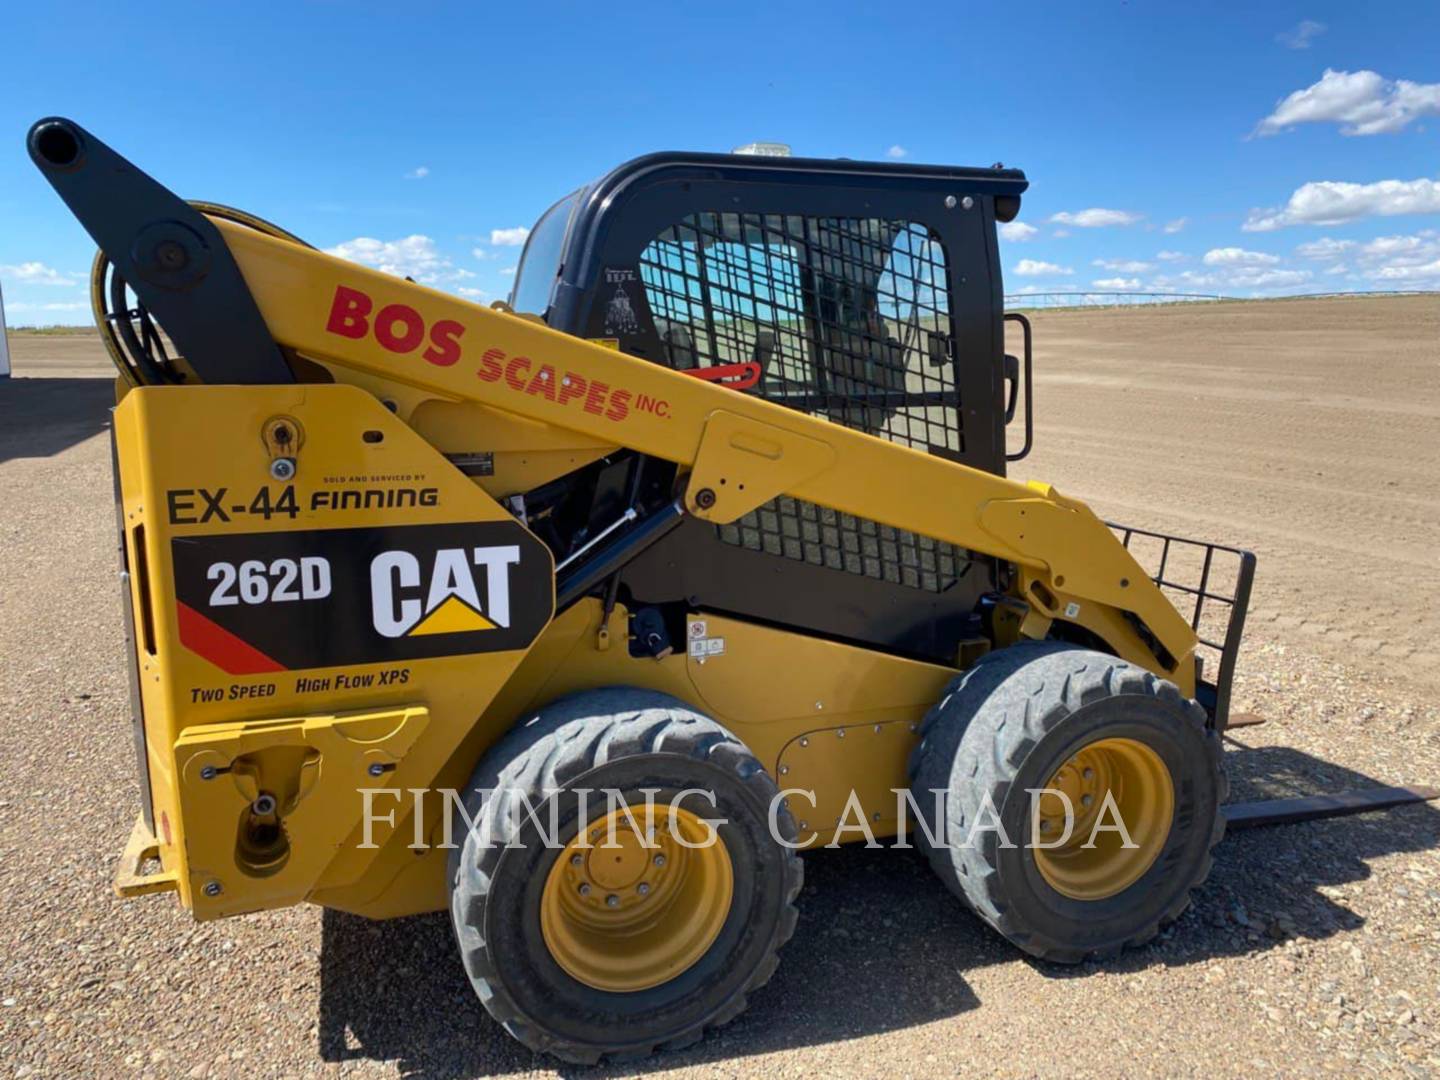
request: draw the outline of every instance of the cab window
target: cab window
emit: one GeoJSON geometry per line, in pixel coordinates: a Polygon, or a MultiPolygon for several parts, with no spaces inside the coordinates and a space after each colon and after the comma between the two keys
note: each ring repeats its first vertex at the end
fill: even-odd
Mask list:
{"type": "Polygon", "coordinates": [[[544,315],[549,307],[554,285],[559,272],[568,225],[580,193],[576,191],[554,205],[541,217],[529,235],[517,272],[509,303],[516,311],[544,315]]]}

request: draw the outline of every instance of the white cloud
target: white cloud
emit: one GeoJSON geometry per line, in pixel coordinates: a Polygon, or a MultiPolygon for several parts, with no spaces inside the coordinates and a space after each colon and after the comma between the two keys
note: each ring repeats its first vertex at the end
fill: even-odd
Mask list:
{"type": "Polygon", "coordinates": [[[1188,257],[1182,252],[1170,250],[1162,250],[1157,253],[1156,258],[1161,261],[1172,262],[1184,260],[1188,257]]]}
{"type": "Polygon", "coordinates": [[[898,144],[890,146],[885,153],[887,157],[893,159],[902,159],[908,156],[908,149],[898,144]]]}
{"type": "Polygon", "coordinates": [[[439,251],[433,239],[424,235],[416,234],[396,240],[386,241],[368,237],[359,237],[325,250],[327,254],[365,265],[396,276],[410,278],[422,284],[450,290],[469,297],[486,295],[481,291],[459,284],[477,276],[473,271],[455,266],[450,257],[439,251]]]}
{"type": "Polygon", "coordinates": [[[1366,184],[1330,181],[1308,182],[1295,191],[1283,209],[1253,210],[1242,227],[1244,231],[1255,232],[1271,231],[1290,225],[1334,225],[1369,216],[1440,213],[1440,181],[1422,178],[1411,181],[1387,180],[1366,184]]]}
{"type": "Polygon", "coordinates": [[[404,179],[423,179],[429,175],[430,171],[428,167],[422,165],[409,172],[404,175],[404,179]]]}
{"type": "Polygon", "coordinates": [[[1070,234],[1069,230],[1065,229],[1055,229],[1052,233],[1053,237],[1058,238],[1067,238],[1070,234]]]}
{"type": "Polygon", "coordinates": [[[480,300],[490,295],[486,290],[474,287],[461,286],[455,288],[455,292],[460,295],[469,299],[476,300],[480,300]]]}
{"type": "Polygon", "coordinates": [[[492,229],[490,235],[490,243],[495,246],[520,246],[524,244],[529,234],[529,229],[522,226],[510,228],[492,229]]]}
{"type": "Polygon", "coordinates": [[[1308,271],[1283,269],[1267,266],[1221,265],[1209,271],[1185,271],[1173,278],[1156,278],[1156,285],[1177,284],[1188,289],[1227,293],[1246,290],[1258,290],[1279,291],[1303,284],[1313,275],[1308,271]]]}
{"type": "Polygon", "coordinates": [[[50,286],[72,286],[82,281],[85,275],[78,272],[62,272],[36,260],[18,264],[0,265],[0,278],[16,283],[50,286]]]}
{"type": "Polygon", "coordinates": [[[1281,269],[1263,269],[1247,268],[1232,275],[1230,280],[1232,285],[1243,288],[1276,288],[1297,286],[1309,280],[1312,275],[1309,271],[1281,269]]]}
{"type": "Polygon", "coordinates": [[[1174,234],[1178,233],[1184,229],[1188,223],[1188,217],[1180,217],[1164,223],[1163,232],[1166,234],[1174,234]]]}
{"type": "Polygon", "coordinates": [[[1268,136],[1302,123],[1338,123],[1343,135],[1360,136],[1398,132],[1418,118],[1428,115],[1440,115],[1440,83],[1425,84],[1404,80],[1389,80],[1370,70],[1349,72],[1326,69],[1320,80],[1308,87],[1294,92],[1277,104],[1275,110],[1257,124],[1256,135],[1268,136]]]}
{"type": "Polygon", "coordinates": [[[1029,259],[1021,259],[1015,266],[1015,271],[1018,275],[1025,276],[1060,275],[1068,275],[1073,273],[1073,269],[1062,267],[1053,263],[1029,259]]]}
{"type": "Polygon", "coordinates": [[[1033,238],[1039,231],[1036,227],[1020,221],[1013,221],[999,225],[999,234],[1002,239],[1014,242],[1023,242],[1033,238]]]}
{"type": "Polygon", "coordinates": [[[1406,266],[1385,266],[1366,273],[1366,277],[1379,282],[1414,284],[1431,284],[1440,285],[1440,257],[1426,264],[1406,266]]]}
{"type": "Polygon", "coordinates": [[[327,254],[366,265],[397,276],[413,278],[421,283],[434,284],[455,277],[455,269],[449,259],[438,251],[432,238],[417,234],[397,240],[384,241],[368,237],[359,237],[325,250],[327,254]]]}
{"type": "Polygon", "coordinates": [[[1115,277],[1093,280],[1092,285],[1100,289],[1113,290],[1128,290],[1139,289],[1142,281],[1138,278],[1115,277]]]}
{"type": "Polygon", "coordinates": [[[1347,263],[1358,264],[1369,272],[1376,272],[1385,267],[1412,267],[1427,264],[1440,256],[1440,229],[1423,229],[1414,234],[1381,236],[1362,242],[1324,237],[1297,246],[1296,254],[1304,258],[1325,262],[1336,262],[1343,256],[1347,263]]]}
{"type": "Polygon", "coordinates": [[[1351,252],[1359,272],[1364,278],[1386,287],[1440,287],[1440,230],[1427,229],[1411,235],[1382,236],[1354,246],[1351,252]]]}
{"type": "Polygon", "coordinates": [[[1324,33],[1327,28],[1325,24],[1309,19],[1304,19],[1295,26],[1276,35],[1276,40],[1281,44],[1290,49],[1299,50],[1308,49],[1315,38],[1324,33]]]}
{"type": "Polygon", "coordinates": [[[1203,256],[1202,261],[1206,266],[1219,267],[1252,267],[1277,265],[1281,260],[1276,256],[1234,247],[1211,249],[1203,256]]]}
{"type": "Polygon", "coordinates": [[[1142,214],[1125,211],[1101,208],[1089,208],[1075,212],[1060,212],[1052,215],[1049,221],[1056,224],[1087,228],[1131,225],[1141,220],[1142,214]]]}
{"type": "Polygon", "coordinates": [[[517,267],[513,266],[506,267],[499,270],[499,275],[508,277],[515,275],[517,267]]]}
{"type": "Polygon", "coordinates": [[[1364,244],[1361,250],[1362,256],[1369,257],[1389,258],[1407,256],[1411,256],[1435,246],[1420,235],[1398,236],[1378,237],[1364,244]]]}
{"type": "Polygon", "coordinates": [[[1296,254],[1303,258],[1315,260],[1328,260],[1337,258],[1354,247],[1356,242],[1348,240],[1339,240],[1329,237],[1322,237],[1314,241],[1301,244],[1296,247],[1296,254]]]}
{"type": "Polygon", "coordinates": [[[1094,259],[1092,265],[1120,273],[1144,273],[1152,269],[1152,263],[1136,260],[1110,259],[1094,259]]]}

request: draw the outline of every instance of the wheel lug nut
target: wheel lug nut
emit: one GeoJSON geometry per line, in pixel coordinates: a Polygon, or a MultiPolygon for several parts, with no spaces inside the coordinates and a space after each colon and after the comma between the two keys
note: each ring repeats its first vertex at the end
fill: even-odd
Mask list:
{"type": "Polygon", "coordinates": [[[649,883],[642,882],[637,887],[638,894],[643,897],[648,896],[651,890],[649,883]]]}
{"type": "Polygon", "coordinates": [[[665,854],[656,854],[653,858],[653,863],[657,868],[665,866],[667,861],[665,854]]]}
{"type": "Polygon", "coordinates": [[[1089,794],[1086,794],[1082,796],[1081,802],[1083,807],[1090,807],[1093,803],[1093,796],[1089,794]]]}
{"type": "Polygon", "coordinates": [[[591,886],[587,883],[581,883],[578,887],[578,892],[580,896],[585,897],[589,895],[591,891],[591,886]]]}
{"type": "Polygon", "coordinates": [[[579,854],[573,854],[570,860],[571,865],[578,868],[582,866],[584,861],[583,857],[579,854]]]}
{"type": "Polygon", "coordinates": [[[1086,767],[1083,771],[1082,775],[1085,780],[1091,780],[1094,776],[1094,768],[1086,767]]]}
{"type": "Polygon", "coordinates": [[[608,894],[605,901],[607,906],[613,908],[619,906],[620,898],[615,894],[608,894]]]}

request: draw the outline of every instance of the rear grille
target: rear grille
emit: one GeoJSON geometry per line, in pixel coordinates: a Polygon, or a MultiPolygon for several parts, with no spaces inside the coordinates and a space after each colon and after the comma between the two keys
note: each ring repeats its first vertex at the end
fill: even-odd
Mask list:
{"type": "Polygon", "coordinates": [[[952,545],[782,495],[733,523],[718,527],[721,540],[744,548],[937,594],[952,586],[968,570],[969,556],[952,545]]]}

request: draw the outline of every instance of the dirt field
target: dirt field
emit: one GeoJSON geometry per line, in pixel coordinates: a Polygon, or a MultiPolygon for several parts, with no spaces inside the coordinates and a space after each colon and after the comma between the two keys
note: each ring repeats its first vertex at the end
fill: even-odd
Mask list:
{"type": "MultiPolygon", "coordinates": [[[[377,925],[304,908],[197,926],[168,898],[119,905],[108,884],[137,807],[120,647],[106,427],[110,385],[95,338],[13,336],[16,378],[0,385],[0,694],[11,747],[0,781],[0,1045],[13,1075],[301,1075],[331,1073],[452,1077],[550,1072],[555,1063],[520,1050],[481,1010],[462,974],[443,915],[377,925]]],[[[1037,449],[1017,474],[1051,482],[1109,518],[1253,548],[1260,564],[1236,702],[1272,722],[1237,732],[1227,757],[1237,799],[1440,778],[1440,300],[1418,298],[1281,302],[1037,314],[1037,449]]],[[[809,854],[800,926],[775,978],[738,1021],[685,1052],[593,1073],[1031,1075],[1433,1074],[1440,1068],[1440,810],[1434,804],[1345,820],[1239,833],[1227,839],[1191,910],[1153,945],[1106,964],[1063,970],[1025,961],[972,918],[912,853],[845,851],[809,854]]]]}
{"type": "Polygon", "coordinates": [[[1261,641],[1270,631],[1339,661],[1363,660],[1363,669],[1434,689],[1440,681],[1440,425],[1440,299],[1422,297],[1238,304],[1037,315],[1037,450],[1017,471],[1084,497],[1106,518],[1250,548],[1259,558],[1253,625],[1261,641]]]}

